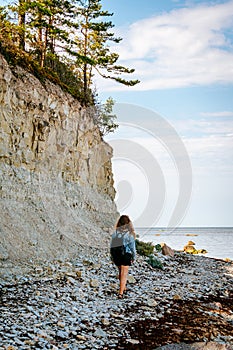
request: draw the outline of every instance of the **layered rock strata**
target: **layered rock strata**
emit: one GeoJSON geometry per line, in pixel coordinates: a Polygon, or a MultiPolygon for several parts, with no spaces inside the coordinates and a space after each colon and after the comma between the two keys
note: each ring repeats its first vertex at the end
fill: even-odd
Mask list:
{"type": "Polygon", "coordinates": [[[66,256],[75,252],[76,242],[91,245],[105,245],[107,238],[106,228],[111,227],[117,215],[116,208],[113,200],[115,194],[111,164],[112,150],[110,146],[104,142],[98,129],[91,115],[77,100],[57,86],[48,81],[43,84],[35,77],[19,67],[11,68],[0,54],[0,119],[1,123],[0,140],[1,200],[1,225],[0,258],[4,259],[9,258],[27,259],[36,257],[44,258],[56,256],[66,256]]]}

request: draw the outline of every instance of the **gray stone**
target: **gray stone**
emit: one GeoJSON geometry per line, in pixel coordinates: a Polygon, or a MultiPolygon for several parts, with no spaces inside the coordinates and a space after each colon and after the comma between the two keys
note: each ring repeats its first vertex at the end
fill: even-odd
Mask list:
{"type": "Polygon", "coordinates": [[[96,337],[104,338],[108,336],[108,334],[100,328],[98,328],[94,333],[93,335],[96,337]]]}
{"type": "Polygon", "coordinates": [[[148,307],[153,307],[157,306],[157,302],[153,299],[149,299],[146,301],[146,305],[150,306],[148,307]]]}
{"type": "Polygon", "coordinates": [[[133,339],[126,339],[126,342],[130,344],[135,345],[140,344],[139,340],[133,339]]]}
{"type": "Polygon", "coordinates": [[[99,281],[96,279],[91,279],[90,282],[90,286],[94,288],[100,287],[99,286],[99,281]]]}
{"type": "Polygon", "coordinates": [[[128,275],[127,282],[130,284],[135,284],[136,282],[136,278],[135,280],[134,276],[130,275],[128,275]]]}
{"type": "MultiPolygon", "coordinates": [[[[150,270],[147,265],[145,258],[139,256],[131,268],[130,273],[137,278],[137,283],[128,286],[128,291],[124,299],[118,300],[116,291],[109,286],[113,283],[119,284],[116,273],[117,269],[111,264],[107,250],[85,246],[81,246],[73,260],[42,262],[43,273],[38,275],[34,265],[23,267],[8,263],[8,269],[2,274],[5,284],[1,282],[1,296],[0,329],[4,349],[11,345],[17,348],[31,349],[36,347],[47,348],[56,340],[61,348],[65,343],[68,349],[91,349],[118,348],[119,337],[133,341],[138,341],[129,331],[131,326],[134,322],[157,321],[164,317],[165,312],[169,315],[175,305],[180,303],[172,298],[177,295],[184,301],[190,301],[190,292],[193,300],[206,300],[206,314],[202,316],[209,320],[209,313],[214,317],[222,322],[228,322],[228,326],[232,324],[232,314],[229,310],[227,315],[223,309],[224,300],[231,289],[233,269],[232,265],[208,259],[204,260],[189,255],[182,262],[182,254],[176,262],[176,255],[166,263],[177,262],[164,271],[150,270]],[[83,272],[82,278],[75,278],[75,284],[67,283],[67,273],[75,273],[76,266],[80,266],[83,272]],[[194,276],[184,272],[186,266],[200,270],[204,263],[208,268],[202,270],[200,275],[194,276]],[[101,260],[101,268],[96,270],[91,269],[93,265],[82,265],[83,260],[96,262],[101,260]],[[90,288],[90,279],[96,279],[99,283],[99,288],[90,288]],[[208,296],[211,300],[218,295],[223,305],[208,301],[208,296]],[[21,340],[25,345],[17,345],[13,339],[21,340]],[[50,271],[49,266],[54,266],[54,276],[50,271]]],[[[216,332],[211,335],[212,344],[206,340],[206,345],[216,347],[209,350],[229,350],[229,346],[233,343],[233,337],[225,331],[225,336],[216,332]]],[[[181,328],[172,323],[170,327],[179,334],[181,328]]],[[[128,347],[135,347],[139,344],[129,342],[128,347]]],[[[170,347],[181,346],[188,344],[169,344],[170,347]]]]}
{"type": "Polygon", "coordinates": [[[64,331],[58,330],[56,336],[57,334],[57,338],[58,337],[65,340],[66,339],[69,337],[68,333],[64,331]]]}

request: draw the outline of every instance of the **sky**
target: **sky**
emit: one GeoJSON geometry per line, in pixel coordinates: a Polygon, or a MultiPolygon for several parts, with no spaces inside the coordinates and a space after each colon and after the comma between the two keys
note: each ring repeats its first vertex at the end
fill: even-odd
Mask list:
{"type": "Polygon", "coordinates": [[[117,102],[115,110],[120,126],[118,131],[107,136],[106,140],[115,147],[113,162],[115,185],[117,192],[116,200],[120,213],[128,213],[138,226],[187,226],[191,227],[210,226],[233,227],[233,1],[216,1],[140,0],[131,1],[115,0],[103,0],[103,8],[114,13],[112,20],[115,25],[114,32],[123,39],[120,44],[111,48],[120,55],[119,63],[127,67],[135,68],[135,73],[127,78],[137,78],[142,82],[134,87],[125,87],[112,81],[97,78],[96,82],[100,99],[103,101],[110,96],[117,102]],[[155,120],[153,125],[151,114],[168,123],[167,129],[177,133],[174,145],[166,146],[159,135],[160,124],[155,120]],[[190,164],[183,164],[183,171],[191,165],[191,173],[185,175],[176,170],[178,162],[182,171],[182,157],[186,156],[185,151],[181,154],[171,155],[177,141],[182,142],[189,158],[190,164]],[[158,166],[148,170],[146,156],[142,165],[133,155],[133,148],[141,158],[149,152],[158,166]],[[179,195],[185,196],[181,188],[184,182],[189,182],[183,190],[187,192],[180,214],[172,219],[179,195]],[[128,155],[119,150],[120,144],[130,151],[128,155]],[[150,220],[142,213],[146,210],[154,217],[150,220]],[[159,128],[151,132],[155,124],[159,128]],[[141,145],[142,149],[138,150],[136,145],[141,145]]]}
{"type": "MultiPolygon", "coordinates": [[[[100,101],[104,102],[110,95],[115,101],[114,111],[120,128],[113,134],[109,134],[104,139],[113,146],[113,166],[117,205],[120,213],[129,214],[136,226],[175,227],[179,226],[198,227],[206,226],[233,227],[233,1],[163,0],[102,0],[103,9],[113,13],[111,19],[114,25],[113,32],[122,38],[121,42],[112,46],[110,50],[119,54],[119,64],[135,69],[134,73],[126,78],[140,80],[140,84],[133,87],[126,87],[113,81],[95,77],[95,81],[100,101]]],[[[5,0],[0,0],[0,4],[6,4],[5,0]]]]}

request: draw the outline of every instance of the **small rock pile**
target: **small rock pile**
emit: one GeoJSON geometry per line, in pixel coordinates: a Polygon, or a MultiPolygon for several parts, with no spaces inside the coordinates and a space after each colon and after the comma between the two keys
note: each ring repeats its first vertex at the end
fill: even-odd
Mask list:
{"type": "Polygon", "coordinates": [[[107,249],[84,248],[80,246],[77,257],[71,261],[55,261],[19,267],[6,262],[0,266],[2,274],[0,285],[1,289],[0,320],[0,350],[55,349],[153,349],[174,343],[179,345],[192,343],[222,345],[218,349],[232,349],[233,336],[232,285],[233,263],[177,252],[172,257],[156,253],[163,265],[163,269],[152,268],[140,255],[130,270],[125,299],[117,299],[118,285],[117,268],[112,264],[107,249]]]}

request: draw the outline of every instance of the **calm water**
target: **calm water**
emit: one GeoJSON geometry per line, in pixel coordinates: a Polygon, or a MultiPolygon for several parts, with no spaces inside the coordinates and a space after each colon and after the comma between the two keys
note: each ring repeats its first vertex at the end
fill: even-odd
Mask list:
{"type": "Polygon", "coordinates": [[[210,228],[178,228],[174,229],[160,228],[136,228],[135,231],[140,237],[139,239],[147,242],[151,242],[154,244],[162,243],[163,242],[172,248],[176,250],[182,250],[189,240],[195,242],[195,249],[204,249],[208,251],[208,253],[204,255],[207,256],[217,258],[229,258],[233,260],[233,227],[221,228],[217,227],[217,228],[212,227],[210,228]]]}

